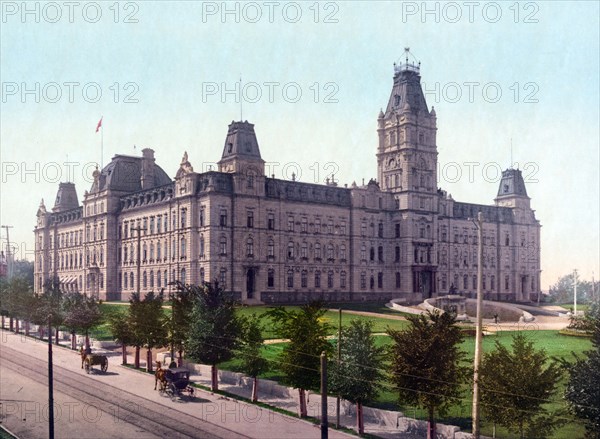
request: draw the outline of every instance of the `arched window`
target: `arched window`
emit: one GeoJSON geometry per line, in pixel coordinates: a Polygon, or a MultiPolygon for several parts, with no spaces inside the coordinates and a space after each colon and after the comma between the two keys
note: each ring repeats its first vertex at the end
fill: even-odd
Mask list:
{"type": "Polygon", "coordinates": [[[150,245],[150,260],[153,261],[154,259],[154,245],[152,242],[150,245]]]}
{"type": "Polygon", "coordinates": [[[274,286],[274,269],[269,269],[267,275],[267,287],[269,288],[273,288],[274,286]]]}
{"type": "Polygon", "coordinates": [[[147,274],[145,270],[143,273],[143,275],[142,280],[143,278],[142,284],[144,289],[148,288],[147,287],[147,274]]]}
{"type": "Polygon", "coordinates": [[[186,269],[184,268],[182,268],[180,274],[181,272],[180,281],[183,283],[187,282],[186,281],[186,269]]]}
{"type": "Polygon", "coordinates": [[[320,243],[316,242],[314,248],[314,253],[315,260],[321,260],[321,247],[320,243]]]}
{"type": "Polygon", "coordinates": [[[341,271],[340,276],[340,288],[346,288],[346,276],[347,276],[345,271],[341,271]]]}
{"type": "MultiPolygon", "coordinates": [[[[159,270],[157,270],[157,275],[156,273],[157,281],[157,287],[160,288],[161,288],[161,271],[159,270]]],[[[157,248],[159,248],[158,246],[157,248]]]]}
{"type": "Polygon", "coordinates": [[[156,257],[157,261],[160,261],[161,259],[161,246],[160,241],[159,241],[156,246],[156,257]]]}
{"type": "Polygon", "coordinates": [[[327,256],[328,260],[333,260],[334,258],[334,248],[332,243],[329,243],[327,247],[327,256]]]}
{"type": "Polygon", "coordinates": [[[288,288],[293,288],[294,286],[294,273],[292,269],[289,269],[287,273],[287,284],[288,288]]]}
{"type": "Polygon", "coordinates": [[[129,276],[130,278],[130,288],[133,289],[134,287],[134,275],[132,271],[129,276]]]}
{"type": "Polygon", "coordinates": [[[289,259],[293,259],[294,257],[294,244],[291,240],[288,244],[287,251],[287,256],[289,259]]]}
{"type": "Polygon", "coordinates": [[[200,282],[204,282],[205,274],[205,270],[204,268],[200,268],[199,274],[200,278],[200,282]]]}
{"type": "Polygon", "coordinates": [[[301,275],[301,287],[303,288],[307,288],[307,270],[302,270],[301,275]]]}
{"type": "Polygon", "coordinates": [[[333,275],[333,271],[330,270],[328,273],[327,278],[327,286],[329,289],[333,288],[334,283],[333,279],[334,273],[333,275]]]}
{"type": "Polygon", "coordinates": [[[144,242],[143,247],[142,256],[143,254],[142,260],[144,263],[147,259],[147,244],[145,243],[144,242]]]}
{"type": "Polygon", "coordinates": [[[219,244],[219,254],[222,255],[226,255],[227,253],[227,238],[224,236],[223,235],[220,239],[219,244]]]}
{"type": "Polygon", "coordinates": [[[346,247],[343,243],[340,247],[340,258],[343,262],[344,261],[347,259],[346,251],[346,247]]]}
{"type": "Polygon", "coordinates": [[[314,283],[315,288],[320,288],[321,286],[321,272],[317,270],[318,271],[315,271],[314,283]]]}
{"type": "Polygon", "coordinates": [[[248,238],[246,244],[246,251],[247,257],[253,257],[254,253],[253,248],[253,240],[252,238],[248,238]]]}
{"type": "Polygon", "coordinates": [[[396,272],[395,275],[395,282],[396,288],[400,288],[401,286],[401,279],[400,272],[396,272]]]}
{"type": "Polygon", "coordinates": [[[468,289],[468,277],[469,276],[465,275],[463,277],[463,289],[466,290],[468,289]]]}
{"type": "Polygon", "coordinates": [[[203,234],[200,235],[199,244],[200,250],[199,252],[201,257],[204,257],[205,253],[205,243],[203,234]]]}
{"type": "Polygon", "coordinates": [[[185,237],[182,237],[180,241],[180,256],[182,259],[186,257],[186,241],[185,237]]]}
{"type": "Polygon", "coordinates": [[[150,288],[154,288],[154,272],[150,270],[149,277],[150,288]]]}
{"type": "Polygon", "coordinates": [[[268,251],[267,256],[270,258],[274,258],[274,243],[273,239],[269,239],[268,244],[268,251]]]}
{"type": "Polygon", "coordinates": [[[126,289],[128,288],[128,278],[127,273],[123,273],[123,288],[126,289]]]}

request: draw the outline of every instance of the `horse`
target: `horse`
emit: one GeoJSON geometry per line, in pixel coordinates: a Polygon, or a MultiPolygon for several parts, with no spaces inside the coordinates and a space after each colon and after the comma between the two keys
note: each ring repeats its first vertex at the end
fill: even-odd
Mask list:
{"type": "Polygon", "coordinates": [[[81,367],[83,370],[85,361],[86,357],[91,354],[91,350],[89,347],[85,349],[84,348],[82,345],[80,348],[81,363],[81,367]]]}
{"type": "Polygon", "coordinates": [[[166,384],[165,371],[162,367],[162,363],[160,361],[156,361],[155,380],[155,385],[154,390],[157,390],[157,384],[159,381],[161,385],[161,389],[165,389],[164,388],[166,384]]]}

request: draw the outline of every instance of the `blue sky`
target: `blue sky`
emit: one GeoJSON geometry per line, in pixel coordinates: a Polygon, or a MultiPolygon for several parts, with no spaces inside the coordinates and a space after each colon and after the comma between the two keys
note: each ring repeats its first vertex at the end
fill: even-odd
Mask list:
{"type": "Polygon", "coordinates": [[[59,179],[75,181],[80,198],[89,186],[90,163],[100,161],[100,135],[93,132],[100,117],[104,116],[104,164],[116,153],[138,154],[142,146],[155,149],[158,163],[173,177],[185,149],[196,171],[219,159],[228,123],[240,118],[240,104],[232,93],[242,76],[243,118],[255,123],[262,155],[278,178],[295,171],[303,181],[323,181],[332,170],[341,184],[376,177],[376,120],[379,109],[387,104],[395,61],[401,60],[406,46],[420,63],[428,104],[435,106],[438,118],[438,184],[460,201],[492,203],[498,186],[497,170],[510,166],[512,138],[513,160],[523,170],[532,204],[542,224],[542,284],[544,289],[561,275],[577,267],[583,278],[599,277],[599,15],[598,2],[481,2],[470,12],[468,2],[437,3],[407,2],[285,2],[271,3],[169,2],[82,2],[71,11],[66,3],[28,3],[29,13],[23,13],[22,2],[2,2],[0,76],[2,87],[0,139],[2,170],[1,223],[14,225],[10,239],[18,243],[21,255],[31,251],[36,210],[42,197],[51,208],[59,179]]]}

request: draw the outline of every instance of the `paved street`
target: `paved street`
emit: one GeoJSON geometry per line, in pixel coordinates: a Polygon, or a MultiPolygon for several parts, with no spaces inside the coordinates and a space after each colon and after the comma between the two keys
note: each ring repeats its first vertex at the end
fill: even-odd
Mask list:
{"type": "MultiPolygon", "coordinates": [[[[109,357],[108,374],[98,372],[87,376],[82,370],[79,356],[68,348],[54,348],[55,378],[56,432],[58,438],[151,438],[165,436],[160,430],[163,424],[182,425],[178,433],[168,426],[169,437],[228,438],[238,437],[307,439],[320,437],[319,426],[244,403],[231,400],[199,390],[195,401],[172,401],[153,390],[154,377],[121,367],[119,355],[109,357]]],[[[46,437],[47,401],[46,373],[47,344],[2,330],[0,348],[1,363],[0,368],[2,415],[2,424],[24,439],[46,437]]],[[[330,429],[330,439],[353,437],[330,429]]]]}

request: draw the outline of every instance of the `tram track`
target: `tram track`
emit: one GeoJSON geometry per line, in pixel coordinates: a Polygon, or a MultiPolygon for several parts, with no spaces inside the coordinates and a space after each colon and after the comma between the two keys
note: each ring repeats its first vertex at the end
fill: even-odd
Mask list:
{"type": "MultiPolygon", "coordinates": [[[[161,437],[178,438],[184,439],[188,438],[213,439],[228,438],[242,439],[248,437],[232,430],[208,422],[156,402],[152,401],[106,383],[99,382],[84,375],[58,367],[54,367],[53,374],[55,385],[55,390],[74,398],[83,403],[103,411],[114,417],[115,422],[126,422],[161,437]]],[[[45,385],[47,384],[47,362],[4,345],[0,351],[0,357],[2,361],[2,366],[12,370],[28,378],[45,385]]]]}

